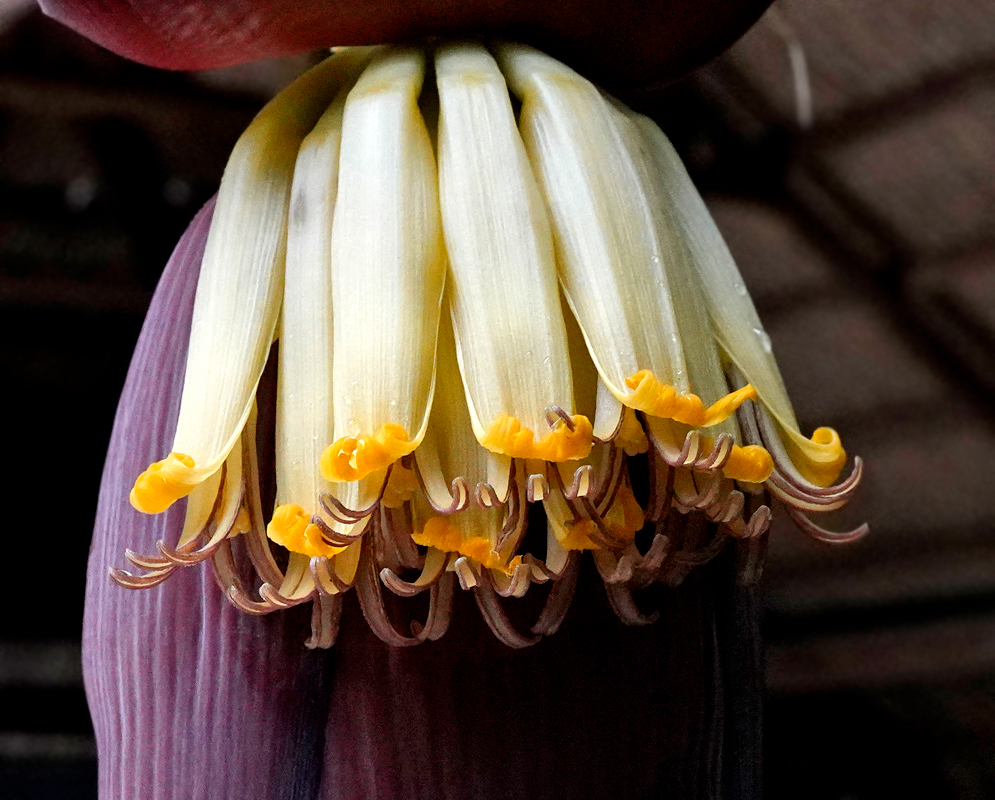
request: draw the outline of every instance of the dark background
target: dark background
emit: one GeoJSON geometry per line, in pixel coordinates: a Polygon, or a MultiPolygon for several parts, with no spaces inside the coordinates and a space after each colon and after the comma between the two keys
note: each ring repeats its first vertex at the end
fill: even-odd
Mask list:
{"type": "MultiPolygon", "coordinates": [[[[782,0],[731,51],[675,87],[633,92],[625,100],[656,117],[681,151],[739,261],[772,340],[804,428],[830,424],[869,466],[862,495],[836,524],[870,520],[873,534],[861,543],[836,549],[812,543],[781,517],[775,522],[764,592],[769,692],[765,727],[767,798],[995,797],[995,297],[995,5],[977,0],[782,0]],[[800,52],[807,65],[811,114],[795,90],[800,52]]],[[[79,647],[85,564],[103,457],[116,401],[151,292],[175,241],[193,213],[214,191],[230,147],[264,99],[308,63],[308,57],[196,75],[160,73],[120,60],[23,6],[0,19],[0,351],[2,438],[8,474],[0,645],[0,796],[7,798],[95,798],[95,752],[80,676],[79,647]]]]}

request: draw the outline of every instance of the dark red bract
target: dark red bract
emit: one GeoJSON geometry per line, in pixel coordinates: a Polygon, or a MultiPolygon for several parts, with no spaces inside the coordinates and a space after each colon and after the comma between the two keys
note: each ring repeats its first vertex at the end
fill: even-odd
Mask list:
{"type": "Polygon", "coordinates": [[[332,46],[392,42],[426,36],[494,35],[523,41],[539,46],[606,84],[640,85],[675,79],[717,54],[741,35],[769,5],[771,0],[616,0],[565,0],[537,2],[526,0],[469,0],[457,3],[432,0],[336,0],[224,0],[39,0],[47,14],[120,55],[151,66],[173,69],[208,69],[332,46]]]}

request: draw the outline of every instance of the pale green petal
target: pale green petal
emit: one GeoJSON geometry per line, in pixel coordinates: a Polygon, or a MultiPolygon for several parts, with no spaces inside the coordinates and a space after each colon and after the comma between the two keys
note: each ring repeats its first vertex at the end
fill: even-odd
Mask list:
{"type": "Polygon", "coordinates": [[[632,114],[631,118],[638,125],[650,146],[659,176],[658,184],[674,222],[687,242],[692,256],[692,264],[698,273],[715,335],[722,347],[754,386],[762,400],[784,425],[797,429],[797,422],[767,336],[737,267],[719,231],[678,155],[658,126],[646,117],[632,114]]]}
{"type": "Polygon", "coordinates": [[[632,115],[651,145],[660,179],[659,184],[672,211],[674,220],[688,244],[692,257],[692,262],[700,277],[716,338],[727,355],[755,389],[759,398],[775,417],[787,437],[786,441],[792,460],[804,477],[816,485],[825,486],[835,482],[847,458],[836,432],[828,428],[818,428],[809,440],[801,432],[773,354],[770,339],[764,330],[736,265],[719,231],[675,150],[657,126],[644,117],[632,115]]]}
{"type": "MultiPolygon", "coordinates": [[[[669,284],[671,301],[677,321],[691,391],[702,399],[705,405],[711,405],[728,394],[729,388],[721,362],[699,275],[694,265],[691,250],[680,229],[669,199],[664,192],[651,145],[643,130],[631,116],[616,109],[614,114],[626,148],[637,170],[638,176],[653,211],[654,222],[664,253],[663,261],[669,284]]],[[[740,443],[741,438],[735,418],[731,416],[712,425],[709,434],[713,436],[728,432],[740,443]]]]}

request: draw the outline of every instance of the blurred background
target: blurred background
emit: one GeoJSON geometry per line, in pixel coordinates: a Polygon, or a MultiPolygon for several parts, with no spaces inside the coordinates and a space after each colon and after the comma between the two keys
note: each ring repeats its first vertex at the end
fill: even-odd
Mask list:
{"type": "MultiPolygon", "coordinates": [[[[767,798],[995,798],[995,341],[995,6],[976,0],[806,0],[780,0],[733,49],[676,86],[631,93],[627,101],[656,118],[681,151],[737,257],[771,337],[804,429],[830,424],[868,465],[863,492],[835,525],[870,520],[873,534],[857,544],[838,548],[814,544],[782,517],[775,522],[763,592],[768,653],[765,781],[767,798]]],[[[310,62],[308,57],[198,74],[166,74],[123,61],[43,17],[30,2],[0,3],[0,357],[3,445],[19,491],[5,520],[5,599],[0,620],[0,796],[7,798],[96,798],[95,750],[81,681],[79,648],[85,564],[102,463],[116,402],[148,301],[173,245],[193,213],[213,193],[234,140],[266,98],[310,62]]]]}

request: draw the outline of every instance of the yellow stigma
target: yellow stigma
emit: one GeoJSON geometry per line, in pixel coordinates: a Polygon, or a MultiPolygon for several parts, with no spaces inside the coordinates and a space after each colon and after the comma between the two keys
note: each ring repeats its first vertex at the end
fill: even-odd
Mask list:
{"type": "Polygon", "coordinates": [[[372,437],[345,437],[341,438],[325,449],[320,460],[320,472],[326,480],[337,482],[360,480],[375,471],[386,467],[413,451],[418,443],[411,442],[406,430],[402,426],[386,423],[372,437]]]}
{"type": "MultiPolygon", "coordinates": [[[[734,445],[728,459],[722,467],[722,472],[726,478],[752,483],[761,483],[767,479],[773,471],[773,460],[770,454],[764,447],[757,445],[734,445]]],[[[714,447],[714,440],[710,437],[702,437],[702,449],[705,453],[714,447]]]]}
{"type": "Polygon", "coordinates": [[[389,480],[380,501],[384,507],[394,509],[402,508],[405,503],[410,501],[419,493],[420,486],[418,479],[413,470],[407,469],[399,464],[392,469],[389,480]]]}
{"type": "Polygon", "coordinates": [[[628,456],[633,456],[649,451],[649,441],[638,418],[633,410],[626,410],[623,415],[623,420],[614,441],[617,445],[621,447],[628,456]]]}
{"type": "Polygon", "coordinates": [[[274,511],[272,520],[267,527],[267,535],[271,540],[293,552],[310,556],[334,556],[344,548],[334,547],[327,544],[322,537],[320,529],[310,521],[310,516],[300,506],[293,504],[285,504],[277,507],[274,511]]]}
{"type": "MultiPolygon", "coordinates": [[[[615,539],[623,543],[632,543],[636,533],[643,527],[645,520],[644,512],[628,485],[623,484],[619,487],[614,501],[602,519],[604,526],[615,539]]],[[[592,550],[601,548],[591,537],[597,530],[595,522],[589,519],[583,519],[567,526],[566,536],[559,543],[565,550],[592,550]]]]}
{"type": "Polygon", "coordinates": [[[838,434],[833,428],[821,427],[815,430],[810,440],[798,432],[788,429],[785,444],[792,462],[798,471],[804,478],[817,486],[826,487],[836,482],[846,462],[846,454],[838,434]]]}
{"type": "Polygon", "coordinates": [[[584,415],[575,415],[569,418],[569,423],[564,419],[558,420],[553,428],[538,442],[532,431],[524,426],[517,418],[501,413],[495,419],[480,443],[489,450],[516,458],[531,459],[553,462],[560,462],[584,458],[589,454],[593,445],[593,426],[584,415]]]}
{"type": "Polygon", "coordinates": [[[432,547],[445,552],[458,553],[474,560],[486,568],[499,570],[510,575],[522,560],[521,556],[514,557],[509,563],[505,563],[499,553],[493,550],[489,539],[481,536],[465,537],[459,528],[450,524],[450,520],[443,516],[433,516],[426,523],[422,531],[413,534],[412,538],[416,544],[432,547]]]}
{"type": "Polygon", "coordinates": [[[723,421],[733,414],[744,401],[757,399],[756,390],[749,384],[721,398],[707,408],[697,395],[678,393],[674,387],[658,380],[650,370],[640,370],[626,379],[625,384],[633,393],[623,401],[629,407],[643,411],[653,416],[672,420],[695,427],[708,427],[723,421]]]}
{"type": "Polygon", "coordinates": [[[723,474],[728,478],[750,483],[761,483],[769,478],[773,470],[773,460],[770,454],[764,447],[757,445],[750,445],[744,446],[734,445],[728,460],[722,468],[723,474]]]}
{"type": "Polygon", "coordinates": [[[200,480],[190,480],[195,463],[192,457],[180,453],[172,452],[165,459],[152,464],[138,476],[129,496],[132,506],[142,513],[155,514],[164,511],[177,500],[191,493],[200,480]]]}

